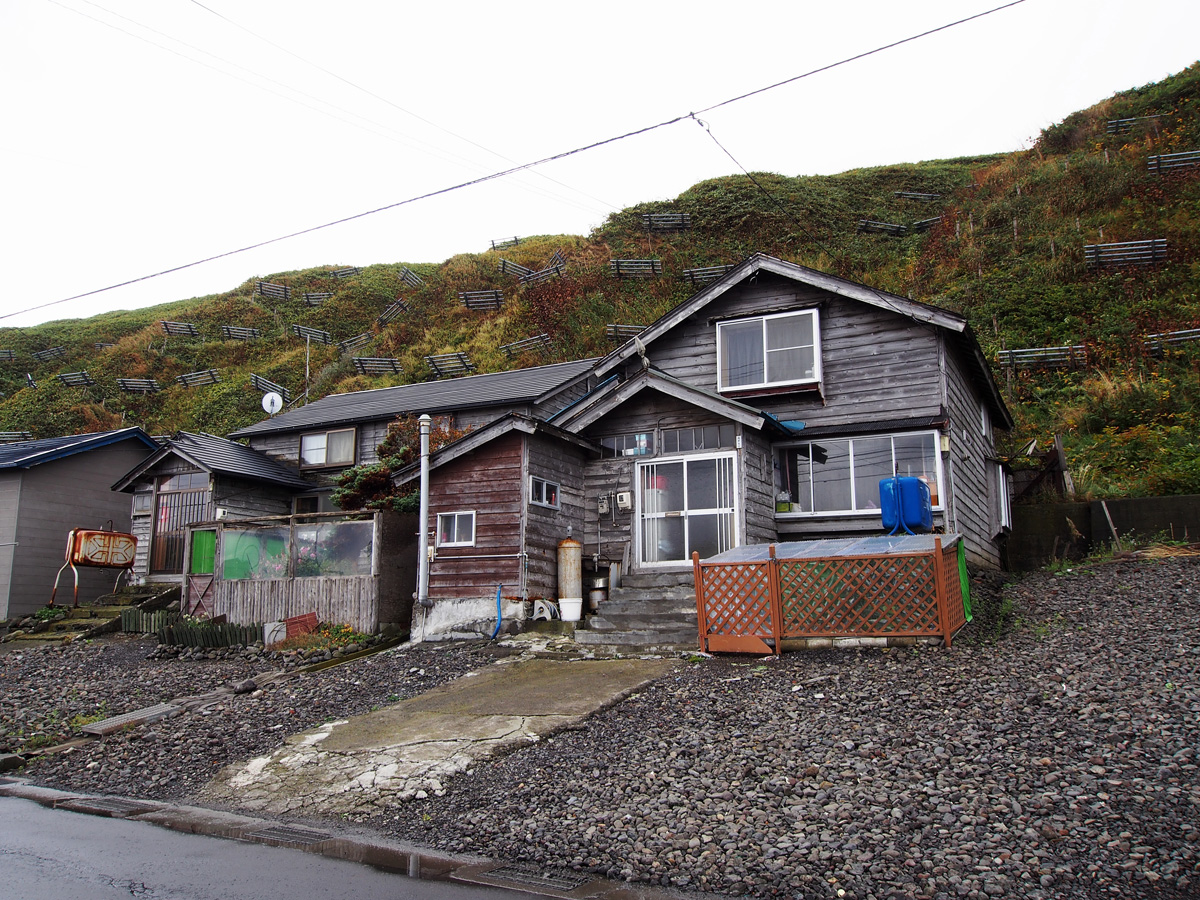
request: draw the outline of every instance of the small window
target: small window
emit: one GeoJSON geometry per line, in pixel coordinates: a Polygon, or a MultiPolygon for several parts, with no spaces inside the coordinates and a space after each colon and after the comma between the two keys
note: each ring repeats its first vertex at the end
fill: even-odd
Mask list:
{"type": "Polygon", "coordinates": [[[154,495],[150,492],[141,492],[133,494],[133,500],[132,515],[148,515],[152,513],[154,495]]]}
{"type": "Polygon", "coordinates": [[[662,434],[662,453],[669,454],[691,451],[729,449],[735,447],[735,430],[732,422],[723,424],[664,430],[662,434]]]}
{"type": "Polygon", "coordinates": [[[555,509],[559,508],[559,484],[535,477],[531,477],[531,491],[530,500],[531,504],[555,509]]]}
{"type": "Polygon", "coordinates": [[[717,323],[718,389],[725,391],[813,383],[820,381],[820,350],[816,309],[797,312],[717,323]]]}
{"type": "Polygon", "coordinates": [[[161,477],[159,481],[159,492],[170,492],[208,489],[209,484],[209,475],[205,472],[191,472],[161,477]]]}
{"type": "Polygon", "coordinates": [[[640,456],[653,455],[655,451],[655,435],[652,431],[648,433],[631,433],[602,437],[600,441],[603,451],[603,456],[608,457],[640,456]]]}
{"type": "Polygon", "coordinates": [[[355,452],[355,429],[345,429],[336,431],[324,432],[303,435],[300,440],[300,464],[305,467],[338,466],[350,466],[354,464],[355,452]]]}
{"type": "Polygon", "coordinates": [[[460,511],[456,512],[438,514],[437,521],[437,547],[473,546],[475,541],[475,511],[460,511]]]}

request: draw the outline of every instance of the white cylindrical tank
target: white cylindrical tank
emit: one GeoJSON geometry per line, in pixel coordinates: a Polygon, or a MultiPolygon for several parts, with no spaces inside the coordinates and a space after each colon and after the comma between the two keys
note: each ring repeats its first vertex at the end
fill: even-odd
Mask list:
{"type": "Polygon", "coordinates": [[[558,565],[559,607],[562,621],[579,621],[581,617],[583,597],[582,586],[582,544],[571,538],[567,538],[558,544],[558,565]]]}

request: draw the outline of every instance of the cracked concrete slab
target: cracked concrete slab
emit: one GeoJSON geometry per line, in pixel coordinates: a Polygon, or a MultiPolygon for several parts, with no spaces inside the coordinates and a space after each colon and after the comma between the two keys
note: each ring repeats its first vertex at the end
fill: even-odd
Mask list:
{"type": "Polygon", "coordinates": [[[576,723],[597,710],[617,702],[667,672],[678,661],[669,659],[609,659],[555,660],[536,658],[510,658],[426,693],[367,714],[329,723],[290,738],[272,754],[227,767],[202,791],[203,800],[263,813],[295,815],[316,814],[362,818],[403,800],[444,793],[444,784],[482,759],[543,738],[576,723]]]}

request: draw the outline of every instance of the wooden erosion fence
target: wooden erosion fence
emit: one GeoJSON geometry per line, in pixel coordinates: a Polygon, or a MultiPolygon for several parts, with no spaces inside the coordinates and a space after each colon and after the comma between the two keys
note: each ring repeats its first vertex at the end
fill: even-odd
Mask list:
{"type": "Polygon", "coordinates": [[[787,641],[845,638],[940,638],[949,648],[953,635],[971,618],[959,535],[905,535],[807,541],[739,547],[702,561],[693,553],[700,645],[704,651],[779,654],[787,641]]]}

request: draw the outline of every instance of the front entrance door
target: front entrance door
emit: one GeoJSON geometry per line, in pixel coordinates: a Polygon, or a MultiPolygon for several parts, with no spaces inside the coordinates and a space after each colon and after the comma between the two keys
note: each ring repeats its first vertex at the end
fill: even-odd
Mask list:
{"type": "Polygon", "coordinates": [[[706,558],[737,545],[737,499],[735,453],[717,453],[640,463],[637,468],[637,511],[639,562],[647,566],[678,566],[689,562],[693,551],[706,558]]]}

